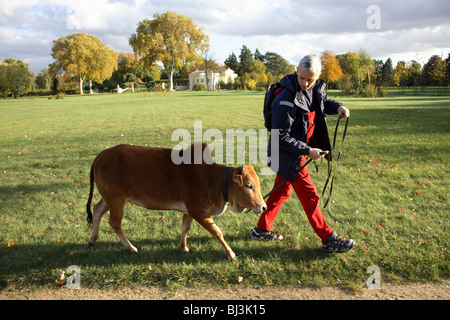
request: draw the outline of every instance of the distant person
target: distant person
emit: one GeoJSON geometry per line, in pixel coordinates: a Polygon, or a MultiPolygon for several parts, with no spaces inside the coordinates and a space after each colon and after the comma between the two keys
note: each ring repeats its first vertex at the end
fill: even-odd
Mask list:
{"type": "Polygon", "coordinates": [[[351,112],[339,102],[327,99],[324,81],[319,79],[321,72],[321,59],[315,55],[306,55],[299,63],[296,73],[289,74],[282,79],[281,83],[284,88],[276,97],[272,106],[272,129],[279,129],[279,164],[275,181],[274,189],[285,180],[289,180],[270,195],[267,201],[267,210],[261,214],[257,227],[253,228],[251,232],[251,238],[259,240],[282,240],[283,236],[274,232],[272,228],[275,219],[284,201],[290,198],[292,186],[300,201],[312,227],[321,240],[324,250],[328,252],[345,252],[351,249],[355,244],[354,240],[342,238],[329,227],[319,207],[319,198],[307,166],[299,173],[299,168],[305,164],[307,155],[314,160],[320,159],[320,151],[331,149],[325,118],[325,114],[338,114],[348,118],[351,112]]]}

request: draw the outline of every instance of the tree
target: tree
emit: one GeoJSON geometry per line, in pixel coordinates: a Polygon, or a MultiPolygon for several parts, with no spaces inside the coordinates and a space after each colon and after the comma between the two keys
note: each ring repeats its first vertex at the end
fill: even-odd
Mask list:
{"type": "Polygon", "coordinates": [[[344,75],[349,75],[350,77],[346,77],[346,80],[350,80],[354,83],[358,82],[359,86],[360,86],[361,80],[361,71],[360,73],[361,60],[360,56],[355,52],[347,52],[347,53],[340,55],[336,56],[338,60],[344,75]]]}
{"type": "Polygon", "coordinates": [[[267,72],[269,72],[276,78],[277,78],[281,75],[285,75],[292,72],[295,72],[295,68],[293,71],[292,65],[285,59],[280,55],[274,52],[266,52],[264,56],[263,57],[263,63],[265,64],[267,72]]]}
{"type": "Polygon", "coordinates": [[[371,80],[370,75],[374,70],[374,62],[372,58],[370,56],[364,49],[360,49],[360,50],[358,53],[358,54],[360,58],[360,64],[361,68],[365,69],[365,70],[367,73],[368,82],[369,86],[371,84],[371,80]]]}
{"type": "Polygon", "coordinates": [[[247,88],[250,90],[256,90],[257,81],[253,79],[250,79],[247,83],[247,88]]]}
{"type": "Polygon", "coordinates": [[[380,60],[374,59],[374,64],[376,80],[376,83],[378,86],[382,84],[382,72],[383,66],[384,64],[382,60],[380,60]]]}
{"type": "Polygon", "coordinates": [[[0,92],[5,99],[11,91],[11,93],[14,98],[16,98],[24,93],[27,88],[31,87],[34,78],[34,74],[29,71],[28,65],[21,60],[17,60],[9,58],[2,61],[4,62],[0,61],[0,92]]]}
{"type": "Polygon", "coordinates": [[[322,68],[321,78],[327,83],[327,87],[329,81],[335,82],[341,79],[343,75],[343,73],[338,60],[333,52],[329,51],[324,51],[321,56],[322,68]]]}
{"type": "Polygon", "coordinates": [[[239,56],[239,61],[237,73],[240,77],[241,76],[245,73],[250,73],[250,67],[253,60],[253,56],[250,49],[246,46],[244,44],[241,49],[241,52],[239,56]]]}
{"type": "MultiPolygon", "coordinates": [[[[266,67],[261,60],[257,59],[256,59],[254,60],[253,60],[250,66],[250,70],[251,72],[250,76],[255,82],[254,84],[255,88],[250,89],[254,90],[258,84],[262,84],[266,85],[268,80],[268,78],[266,75],[266,67]]],[[[253,82],[252,85],[253,87],[253,82]]]]}
{"type": "Polygon", "coordinates": [[[41,72],[41,73],[38,74],[35,79],[36,86],[40,89],[45,90],[50,90],[51,85],[52,83],[52,79],[49,72],[49,68],[43,68],[41,72]]]}
{"type": "Polygon", "coordinates": [[[162,14],[156,13],[151,21],[149,18],[139,22],[136,32],[130,37],[129,42],[139,62],[144,63],[146,67],[150,67],[159,60],[162,63],[169,74],[169,90],[173,90],[173,73],[181,69],[184,64],[201,59],[203,55],[209,47],[209,36],[204,33],[203,27],[198,27],[191,18],[185,16],[168,10],[167,12],[162,14]]]}
{"type": "Polygon", "coordinates": [[[409,70],[409,74],[408,85],[418,85],[418,81],[420,77],[421,71],[421,67],[420,63],[414,60],[412,60],[410,64],[408,66],[409,70]]]}
{"type": "Polygon", "coordinates": [[[98,37],[84,33],[75,33],[65,37],[61,37],[53,42],[52,51],[52,56],[56,61],[57,68],[62,68],[66,73],[75,77],[79,82],[80,94],[83,94],[83,83],[86,79],[98,81],[102,81],[110,77],[112,73],[117,67],[117,53],[108,48],[98,37]]]}
{"type": "Polygon", "coordinates": [[[432,82],[431,75],[432,71],[436,68],[437,64],[443,59],[438,55],[434,55],[429,58],[429,60],[424,65],[422,69],[422,73],[421,76],[423,83],[423,84],[427,85],[431,83],[432,82]]]}
{"type": "Polygon", "coordinates": [[[237,73],[238,67],[238,61],[236,55],[233,53],[232,52],[224,62],[225,65],[229,68],[237,73]]]}
{"type": "Polygon", "coordinates": [[[254,60],[259,60],[263,62],[264,60],[264,55],[261,54],[258,48],[256,48],[254,55],[254,60]]]}
{"type": "Polygon", "coordinates": [[[450,53],[449,53],[447,58],[445,60],[447,63],[447,79],[450,79],[450,53]]]}
{"type": "MultiPolygon", "coordinates": [[[[93,48],[94,52],[93,51],[94,58],[91,62],[89,66],[87,77],[89,81],[90,92],[92,95],[92,81],[100,83],[111,77],[112,73],[117,69],[118,61],[118,53],[110,49],[104,43],[98,42],[96,44],[96,48],[93,48]]],[[[134,80],[135,82],[135,75],[131,76],[134,80]]]]}
{"type": "Polygon", "coordinates": [[[382,67],[381,74],[381,82],[386,86],[391,86],[393,82],[394,75],[394,71],[392,62],[391,58],[388,58],[385,62],[382,67]]]}
{"type": "MultiPolygon", "coordinates": [[[[441,60],[437,62],[435,66],[431,71],[429,75],[432,80],[440,86],[441,86],[447,75],[447,63],[446,61],[441,59],[441,60]]],[[[440,88],[439,90],[439,95],[440,93],[440,88]]]]}
{"type": "Polygon", "coordinates": [[[254,74],[262,75],[266,73],[266,66],[259,60],[253,60],[251,64],[250,65],[249,69],[251,73],[256,73],[254,74]]]}
{"type": "Polygon", "coordinates": [[[120,52],[118,55],[117,65],[117,69],[113,73],[109,81],[112,87],[116,87],[121,85],[125,83],[131,83],[133,93],[134,91],[134,83],[138,81],[139,78],[143,78],[146,76],[141,75],[138,70],[135,57],[133,53],[128,53],[120,52]]]}
{"type": "Polygon", "coordinates": [[[238,79],[241,89],[245,89],[244,90],[248,88],[248,84],[251,79],[250,74],[246,72],[241,76],[238,79]]]}
{"type": "Polygon", "coordinates": [[[159,64],[155,64],[149,68],[147,68],[142,64],[138,64],[136,67],[136,76],[144,82],[148,83],[148,82],[161,80],[161,77],[162,68],[159,64]]]}
{"type": "Polygon", "coordinates": [[[394,84],[401,87],[407,86],[406,85],[408,77],[408,69],[405,61],[399,61],[394,69],[394,84]]]}

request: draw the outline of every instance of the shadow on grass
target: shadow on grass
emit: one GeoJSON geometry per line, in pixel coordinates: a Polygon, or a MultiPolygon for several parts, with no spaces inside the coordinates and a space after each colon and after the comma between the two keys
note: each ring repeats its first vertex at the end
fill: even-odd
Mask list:
{"type": "MultiPolygon", "coordinates": [[[[203,269],[211,264],[211,272],[221,266],[225,266],[229,263],[233,266],[237,263],[245,264],[245,261],[259,261],[264,262],[273,260],[276,255],[285,263],[293,262],[298,263],[326,258],[328,254],[323,252],[320,248],[294,248],[286,249],[282,247],[276,248],[265,246],[263,242],[257,248],[233,248],[238,257],[236,262],[228,259],[217,240],[206,236],[189,238],[188,245],[190,249],[190,253],[184,253],[178,247],[178,239],[170,239],[131,241],[139,249],[138,253],[127,252],[120,242],[108,242],[98,241],[95,246],[89,247],[87,243],[43,244],[18,245],[0,248],[0,290],[4,290],[8,285],[9,281],[20,287],[47,286],[58,278],[58,270],[65,270],[71,265],[78,265],[82,270],[88,268],[95,273],[106,269],[103,273],[124,272],[121,278],[130,276],[137,269],[141,270],[149,265],[172,268],[177,269],[182,265],[189,270],[199,268],[203,269]]],[[[241,241],[242,237],[232,237],[227,237],[228,244],[233,247],[233,240],[241,241]]]]}

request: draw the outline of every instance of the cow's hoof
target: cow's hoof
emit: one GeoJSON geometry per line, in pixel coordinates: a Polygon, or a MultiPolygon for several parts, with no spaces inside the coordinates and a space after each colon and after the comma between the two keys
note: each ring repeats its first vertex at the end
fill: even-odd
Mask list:
{"type": "Polygon", "coordinates": [[[180,249],[185,253],[188,253],[189,252],[189,248],[187,247],[183,248],[180,249]]]}
{"type": "Polygon", "coordinates": [[[232,260],[238,260],[237,257],[234,252],[232,252],[229,254],[229,258],[232,260]]]}
{"type": "Polygon", "coordinates": [[[139,250],[135,247],[131,245],[128,249],[127,247],[127,250],[133,253],[137,253],[138,251],[139,250]]]}

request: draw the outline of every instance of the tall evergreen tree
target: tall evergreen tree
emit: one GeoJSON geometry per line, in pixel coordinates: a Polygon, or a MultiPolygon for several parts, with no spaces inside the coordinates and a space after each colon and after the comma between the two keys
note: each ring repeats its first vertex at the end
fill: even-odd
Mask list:
{"type": "Polygon", "coordinates": [[[380,60],[374,59],[375,73],[376,77],[376,81],[377,85],[378,85],[382,84],[382,69],[384,64],[382,60],[380,60]]]}
{"type": "Polygon", "coordinates": [[[239,56],[239,61],[238,70],[237,72],[239,76],[243,75],[245,73],[249,73],[251,72],[250,67],[253,60],[253,56],[250,49],[247,46],[243,45],[241,49],[241,52],[239,56]]]}
{"type": "Polygon", "coordinates": [[[225,65],[232,70],[236,72],[237,72],[238,68],[238,61],[236,55],[232,52],[224,62],[225,65]]]}
{"type": "Polygon", "coordinates": [[[261,54],[259,50],[260,49],[256,49],[254,55],[254,60],[259,60],[263,62],[264,60],[264,55],[261,54]]]}
{"type": "Polygon", "coordinates": [[[386,86],[390,86],[393,84],[394,72],[392,61],[390,57],[384,62],[382,69],[382,73],[381,77],[382,83],[386,86]]]}

